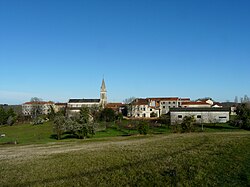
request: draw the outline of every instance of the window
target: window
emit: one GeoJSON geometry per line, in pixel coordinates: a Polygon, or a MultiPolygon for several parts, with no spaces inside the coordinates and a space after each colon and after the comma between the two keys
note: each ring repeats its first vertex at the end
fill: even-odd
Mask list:
{"type": "Polygon", "coordinates": [[[171,104],[171,102],[168,103],[171,104]]]}
{"type": "Polygon", "coordinates": [[[165,106],[163,106],[163,109],[165,109],[165,106]]]}
{"type": "Polygon", "coordinates": [[[165,104],[165,102],[162,102],[162,104],[165,104]]]}
{"type": "Polygon", "coordinates": [[[175,104],[175,102],[172,103],[175,104]]]}
{"type": "Polygon", "coordinates": [[[228,117],[225,116],[220,116],[219,119],[224,119],[228,117]]]}
{"type": "Polygon", "coordinates": [[[201,118],[201,115],[197,115],[197,118],[201,118]]]}
{"type": "Polygon", "coordinates": [[[182,118],[182,115],[178,115],[178,118],[182,118]]]}
{"type": "Polygon", "coordinates": [[[152,111],[152,109],[149,110],[152,111]]]}

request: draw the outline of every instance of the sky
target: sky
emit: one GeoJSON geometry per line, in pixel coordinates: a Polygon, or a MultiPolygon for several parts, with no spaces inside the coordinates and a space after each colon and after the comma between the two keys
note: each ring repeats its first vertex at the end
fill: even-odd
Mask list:
{"type": "Polygon", "coordinates": [[[250,95],[250,0],[133,0],[4,0],[0,0],[0,103],[19,104],[29,101],[31,97],[36,97],[57,102],[65,102],[70,98],[99,98],[101,83],[104,76],[107,88],[109,102],[120,102],[129,97],[189,97],[193,99],[205,97],[211,97],[215,100],[220,101],[234,100],[235,96],[250,95]]]}

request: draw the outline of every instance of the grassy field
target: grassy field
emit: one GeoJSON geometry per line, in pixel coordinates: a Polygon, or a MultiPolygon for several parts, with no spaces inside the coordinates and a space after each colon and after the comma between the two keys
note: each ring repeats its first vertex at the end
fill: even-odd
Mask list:
{"type": "MultiPolygon", "coordinates": [[[[40,144],[52,142],[56,142],[58,141],[53,134],[53,131],[51,122],[48,122],[41,125],[37,125],[25,124],[10,126],[0,126],[0,134],[4,134],[7,136],[0,138],[0,145],[8,142],[12,142],[17,141],[19,145],[20,144],[40,144]]],[[[133,130],[123,129],[113,127],[105,128],[105,124],[100,124],[102,130],[99,130],[91,139],[107,137],[124,136],[139,134],[137,130],[133,130]]],[[[151,128],[149,132],[149,133],[153,134],[170,133],[171,131],[170,129],[163,127],[159,127],[157,128],[151,128]]],[[[71,137],[66,134],[64,134],[61,141],[75,141],[76,139],[71,137]]]]}
{"type": "MultiPolygon", "coordinates": [[[[13,142],[16,140],[20,145],[29,144],[40,144],[52,142],[58,142],[53,134],[51,121],[40,125],[36,125],[26,124],[10,126],[0,126],[0,134],[5,134],[5,137],[0,138],[0,145],[9,142],[13,142]]],[[[113,123],[108,124],[109,128],[105,128],[106,124],[101,123],[99,130],[91,139],[101,138],[106,137],[111,137],[122,136],[135,135],[139,134],[137,130],[129,130],[124,128],[120,128],[116,127],[113,123]]],[[[245,131],[228,125],[229,124],[217,124],[215,125],[204,125],[204,132],[226,132],[245,131]]],[[[164,127],[151,127],[149,130],[149,134],[169,134],[172,132],[170,128],[164,127]]],[[[68,136],[68,134],[64,134],[61,141],[75,141],[76,139],[71,136],[68,136]]],[[[201,132],[201,127],[197,127],[196,130],[201,132]]],[[[128,123],[126,120],[124,123],[128,123]]]]}
{"type": "Polygon", "coordinates": [[[0,147],[0,176],[1,186],[250,186],[250,132],[245,131],[239,132],[194,133],[180,134],[170,134],[140,136],[120,137],[99,138],[94,141],[89,140],[85,141],[63,142],[18,146],[4,146],[0,147]]]}

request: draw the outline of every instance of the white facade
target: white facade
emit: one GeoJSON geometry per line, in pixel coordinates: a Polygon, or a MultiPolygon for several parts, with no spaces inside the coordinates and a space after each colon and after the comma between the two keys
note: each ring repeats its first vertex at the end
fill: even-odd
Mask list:
{"type": "Polygon", "coordinates": [[[147,105],[133,105],[132,108],[132,117],[139,118],[148,118],[152,117],[153,113],[157,116],[154,117],[159,117],[159,111],[147,105]]]}
{"type": "Polygon", "coordinates": [[[81,108],[84,107],[100,109],[98,108],[104,108],[107,103],[107,92],[105,82],[103,78],[100,93],[100,99],[70,99],[67,104],[67,114],[69,115],[73,115],[75,113],[79,113],[81,108]]]}
{"type": "Polygon", "coordinates": [[[229,121],[229,110],[224,108],[201,108],[197,109],[193,108],[184,108],[180,109],[171,109],[170,114],[171,124],[180,124],[185,116],[194,116],[196,123],[227,123],[225,122],[229,121]]]}
{"type": "Polygon", "coordinates": [[[27,102],[22,105],[22,111],[23,115],[28,116],[33,115],[34,112],[41,114],[45,114],[46,115],[50,113],[51,109],[52,106],[54,109],[54,103],[52,102],[46,102],[40,101],[38,102],[27,102]]]}

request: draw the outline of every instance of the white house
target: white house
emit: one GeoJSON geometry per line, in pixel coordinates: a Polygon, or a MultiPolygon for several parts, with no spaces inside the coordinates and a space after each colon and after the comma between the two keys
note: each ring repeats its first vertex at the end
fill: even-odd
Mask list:
{"type": "Polygon", "coordinates": [[[138,98],[133,101],[130,106],[131,106],[131,108],[129,112],[131,117],[140,118],[146,118],[155,117],[159,117],[159,110],[157,110],[154,106],[150,106],[149,104],[149,100],[147,99],[142,99],[138,98]]]}
{"type": "Polygon", "coordinates": [[[23,104],[22,105],[22,111],[23,115],[28,116],[35,114],[33,113],[40,114],[44,114],[46,115],[50,113],[51,109],[52,106],[54,109],[54,102],[39,101],[35,101],[33,102],[27,102],[23,104]]]}
{"type": "Polygon", "coordinates": [[[182,104],[183,104],[190,101],[190,99],[188,98],[168,97],[149,97],[151,98],[141,99],[143,98],[135,99],[132,103],[131,101],[132,109],[134,109],[130,112],[132,112],[131,116],[134,117],[148,118],[151,117],[158,117],[162,115],[162,114],[166,114],[168,113],[170,108],[177,108],[182,106],[182,104]]]}
{"type": "Polygon", "coordinates": [[[230,110],[227,108],[174,108],[170,109],[170,115],[171,123],[172,125],[181,123],[182,122],[184,117],[187,116],[194,116],[195,119],[197,123],[227,123],[225,122],[229,121],[229,116],[230,110]]]}

